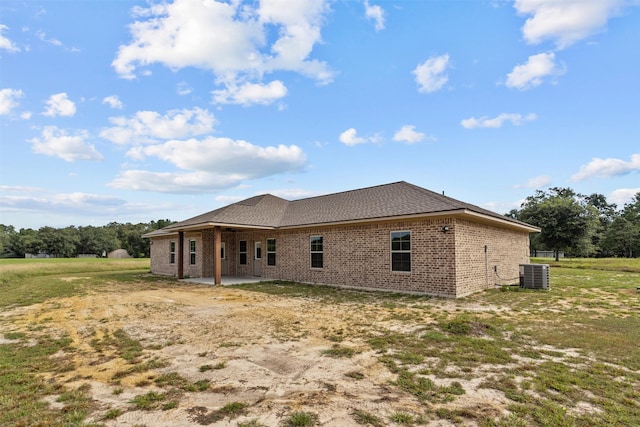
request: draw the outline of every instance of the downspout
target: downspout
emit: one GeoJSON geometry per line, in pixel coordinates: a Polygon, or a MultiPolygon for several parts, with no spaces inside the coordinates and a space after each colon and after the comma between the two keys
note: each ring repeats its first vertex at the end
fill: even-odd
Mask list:
{"type": "Polygon", "coordinates": [[[488,273],[488,246],[486,245],[484,246],[485,262],[485,288],[488,288],[489,286],[488,273]]]}

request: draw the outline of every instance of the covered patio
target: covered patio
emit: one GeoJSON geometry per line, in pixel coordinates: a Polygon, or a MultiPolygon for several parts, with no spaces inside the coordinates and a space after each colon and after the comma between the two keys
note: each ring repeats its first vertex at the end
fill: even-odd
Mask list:
{"type": "MultiPolygon", "coordinates": [[[[269,281],[271,280],[261,277],[243,276],[245,277],[237,276],[221,276],[220,285],[233,285],[253,283],[257,283],[262,282],[269,281]]],[[[201,284],[215,285],[215,278],[211,277],[204,277],[200,278],[188,278],[178,280],[181,282],[201,284]]]]}

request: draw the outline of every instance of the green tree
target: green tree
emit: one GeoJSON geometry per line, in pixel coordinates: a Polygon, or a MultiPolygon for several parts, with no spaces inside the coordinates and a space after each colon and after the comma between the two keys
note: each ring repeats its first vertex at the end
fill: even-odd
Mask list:
{"type": "Polygon", "coordinates": [[[85,254],[94,254],[98,256],[106,254],[119,247],[119,242],[117,238],[115,230],[107,227],[98,227],[88,226],[86,227],[79,227],[79,240],[77,250],[78,253],[85,254]]]}
{"type": "Polygon", "coordinates": [[[15,228],[11,225],[7,226],[3,224],[0,224],[0,258],[6,258],[15,257],[16,255],[12,248],[12,240],[16,234],[15,228]]]}
{"type": "Polygon", "coordinates": [[[73,226],[62,229],[54,229],[56,228],[46,226],[39,229],[38,231],[38,235],[42,243],[40,251],[53,255],[56,257],[73,257],[77,256],[77,248],[79,241],[79,237],[78,230],[73,226]]]}
{"type": "Polygon", "coordinates": [[[619,214],[616,204],[609,204],[605,196],[601,194],[595,193],[585,197],[585,201],[588,207],[598,219],[597,223],[594,223],[590,234],[591,242],[597,256],[603,256],[608,254],[604,242],[605,237],[607,236],[608,230],[614,220],[619,214]]]}
{"type": "Polygon", "coordinates": [[[527,197],[521,207],[518,219],[541,228],[541,233],[537,236],[538,241],[548,249],[554,251],[557,261],[559,258],[559,251],[583,251],[587,250],[585,243],[596,220],[593,210],[589,209],[583,202],[583,197],[569,188],[560,188],[554,187],[545,192],[538,189],[533,196],[527,197]]]}
{"type": "Polygon", "coordinates": [[[604,246],[613,254],[626,257],[635,257],[640,256],[640,191],[633,198],[631,202],[626,204],[620,214],[612,222],[608,229],[604,242],[604,246]]]}

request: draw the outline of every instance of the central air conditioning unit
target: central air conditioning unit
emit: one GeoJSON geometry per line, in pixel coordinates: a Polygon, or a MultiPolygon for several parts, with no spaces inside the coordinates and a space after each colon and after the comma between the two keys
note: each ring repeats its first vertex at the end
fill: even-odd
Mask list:
{"type": "Polygon", "coordinates": [[[526,289],[537,289],[550,290],[550,285],[549,264],[519,264],[520,278],[520,287],[526,289]]]}

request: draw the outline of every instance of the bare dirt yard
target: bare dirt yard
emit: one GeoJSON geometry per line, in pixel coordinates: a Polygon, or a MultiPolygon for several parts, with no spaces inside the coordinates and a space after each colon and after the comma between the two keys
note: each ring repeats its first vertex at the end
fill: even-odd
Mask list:
{"type": "MultiPolygon", "coordinates": [[[[508,425],[514,418],[514,402],[528,403],[528,399],[550,400],[535,381],[535,369],[559,362],[585,367],[590,358],[574,349],[537,344],[501,322],[526,308],[515,308],[481,299],[448,300],[350,291],[276,283],[237,287],[208,286],[172,282],[156,285],[114,284],[113,290],[93,292],[89,289],[80,296],[51,299],[39,304],[7,310],[1,316],[14,332],[29,331],[29,335],[70,336],[72,351],[60,351],[51,357],[65,361],[69,368],[40,373],[48,384],[60,384],[67,390],[79,390],[90,396],[91,410],[84,422],[108,426],[243,426],[322,425],[326,426],[389,425],[465,426],[508,425]]],[[[554,401],[564,415],[586,420],[604,410],[593,403],[600,399],[592,393],[554,401]]],[[[54,408],[64,408],[64,400],[54,394],[46,398],[54,408]]],[[[634,373],[629,386],[638,386],[638,373],[634,373]]],[[[82,281],[82,276],[69,276],[63,280],[82,281]]]]}

